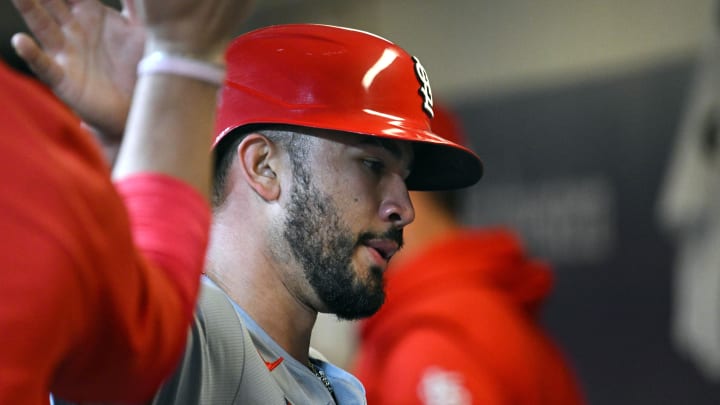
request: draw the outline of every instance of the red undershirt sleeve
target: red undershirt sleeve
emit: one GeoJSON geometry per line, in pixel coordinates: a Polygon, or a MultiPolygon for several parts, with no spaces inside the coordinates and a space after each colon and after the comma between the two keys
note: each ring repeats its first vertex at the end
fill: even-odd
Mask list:
{"type": "MultiPolygon", "coordinates": [[[[137,395],[127,399],[150,397],[161,380],[173,370],[183,350],[188,326],[192,318],[205,256],[209,233],[210,211],[207,203],[197,191],[187,184],[167,175],[150,173],[131,176],[115,184],[128,212],[134,245],[138,253],[137,262],[140,282],[137,295],[119,291],[116,308],[120,322],[114,326],[119,332],[118,338],[125,339],[131,345],[128,351],[136,354],[136,358],[125,361],[123,357],[112,358],[110,366],[121,379],[123,375],[140,377],[128,379],[128,388],[136,391],[137,395]]],[[[111,376],[107,381],[113,383],[119,381],[111,376]]]]}
{"type": "Polygon", "coordinates": [[[76,400],[92,400],[109,397],[127,401],[143,401],[151,398],[157,388],[176,366],[183,351],[198,292],[209,232],[210,211],[207,203],[200,194],[189,185],[167,175],[147,173],[132,176],[116,183],[115,187],[124,204],[130,224],[132,244],[126,245],[121,238],[116,249],[95,259],[94,263],[106,262],[107,267],[101,269],[99,288],[102,294],[96,303],[99,307],[82,334],[82,352],[78,353],[58,373],[53,390],[63,398],[76,400]]]}
{"type": "Polygon", "coordinates": [[[202,273],[209,232],[210,212],[208,205],[201,195],[190,186],[170,176],[159,174],[140,174],[118,182],[116,186],[125,203],[130,218],[133,238],[137,247],[149,262],[165,273],[176,285],[185,305],[184,311],[193,312],[198,289],[198,277],[202,273]]]}

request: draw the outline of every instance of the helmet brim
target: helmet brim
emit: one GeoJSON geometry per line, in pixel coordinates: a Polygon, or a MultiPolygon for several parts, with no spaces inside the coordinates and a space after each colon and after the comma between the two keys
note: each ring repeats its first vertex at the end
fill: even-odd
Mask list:
{"type": "MultiPolygon", "coordinates": [[[[270,117],[266,123],[256,122],[226,128],[217,138],[219,143],[215,147],[217,154],[223,154],[225,146],[230,144],[235,137],[231,133],[236,132],[238,135],[262,128],[284,125],[336,131],[396,140],[400,142],[409,142],[413,145],[414,157],[411,172],[406,181],[409,190],[422,191],[433,191],[448,190],[469,187],[478,182],[483,174],[483,165],[479,157],[472,150],[447,140],[429,131],[406,126],[402,121],[394,120],[368,113],[348,114],[341,116],[323,113],[321,108],[317,113],[310,113],[306,110],[296,118],[288,113],[287,118],[278,120],[277,115],[270,117]],[[364,132],[357,132],[357,128],[363,128],[364,132]],[[322,121],[322,126],[316,125],[322,121]]],[[[255,117],[261,121],[263,117],[255,117]]]]}

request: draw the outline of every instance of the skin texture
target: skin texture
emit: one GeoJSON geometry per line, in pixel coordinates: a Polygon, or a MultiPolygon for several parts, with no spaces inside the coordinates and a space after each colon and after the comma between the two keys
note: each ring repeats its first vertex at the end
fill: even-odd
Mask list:
{"type": "Polygon", "coordinates": [[[313,184],[311,175],[295,155],[292,160],[294,174],[295,188],[288,209],[288,216],[285,222],[284,237],[291,249],[295,259],[301,263],[306,277],[316,293],[330,312],[343,319],[356,319],[368,316],[377,311],[384,300],[383,267],[371,263],[361,275],[353,263],[354,252],[370,241],[378,239],[390,240],[402,247],[402,230],[394,227],[386,232],[363,232],[356,236],[350,226],[341,219],[342,212],[329,195],[324,194],[313,184]]]}

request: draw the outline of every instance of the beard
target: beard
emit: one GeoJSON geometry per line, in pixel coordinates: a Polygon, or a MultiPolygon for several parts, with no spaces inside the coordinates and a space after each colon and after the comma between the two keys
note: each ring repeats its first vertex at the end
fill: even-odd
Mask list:
{"type": "Polygon", "coordinates": [[[395,229],[384,234],[362,233],[356,237],[348,226],[340,219],[337,207],[331,199],[311,184],[309,175],[302,165],[295,165],[295,185],[284,227],[284,237],[288,243],[295,258],[302,266],[306,278],[329,312],[341,319],[353,320],[373,315],[381,306],[385,299],[383,270],[377,266],[371,266],[366,276],[362,278],[351,261],[356,249],[366,241],[375,238],[390,238],[402,245],[402,230],[395,229]]]}

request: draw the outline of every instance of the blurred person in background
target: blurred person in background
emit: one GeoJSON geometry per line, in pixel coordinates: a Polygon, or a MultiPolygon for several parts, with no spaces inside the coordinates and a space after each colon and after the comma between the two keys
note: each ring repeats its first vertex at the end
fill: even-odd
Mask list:
{"type": "MultiPolygon", "coordinates": [[[[350,368],[365,385],[369,405],[393,404],[454,405],[474,404],[495,405],[580,405],[585,403],[580,385],[562,352],[543,328],[539,319],[542,307],[552,288],[552,274],[548,265],[527,256],[517,236],[510,230],[501,228],[471,229],[462,227],[458,220],[462,196],[457,192],[424,192],[412,191],[411,195],[417,218],[406,230],[404,247],[393,259],[387,273],[387,301],[376,314],[358,324],[340,323],[340,341],[333,329],[338,324],[325,316],[319,324],[313,345],[329,356],[335,355],[350,363],[350,368]],[[358,344],[357,353],[353,355],[353,344],[358,344]]],[[[455,116],[436,102],[432,127],[434,132],[454,142],[468,144],[455,116]]]]}
{"type": "Polygon", "coordinates": [[[676,245],[672,292],[671,339],[677,351],[692,362],[705,378],[720,383],[720,278],[720,173],[720,110],[720,33],[716,27],[701,51],[683,115],[669,159],[668,169],[662,184],[657,204],[658,222],[673,239],[676,245]]]}

